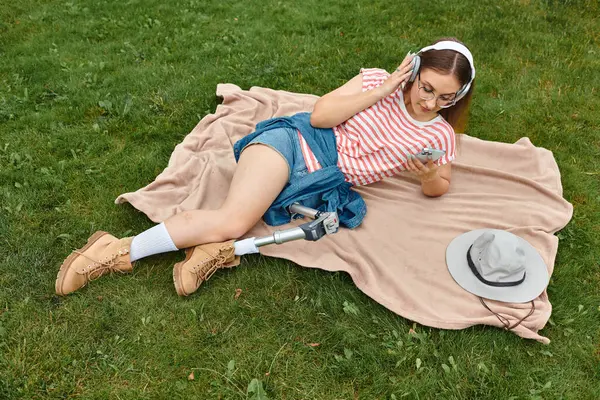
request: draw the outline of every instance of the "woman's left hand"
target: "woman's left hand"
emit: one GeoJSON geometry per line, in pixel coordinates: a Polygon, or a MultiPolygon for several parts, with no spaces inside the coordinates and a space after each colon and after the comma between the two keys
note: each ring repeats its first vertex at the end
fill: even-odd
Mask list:
{"type": "Polygon", "coordinates": [[[409,156],[407,163],[407,169],[412,172],[415,173],[422,183],[429,182],[436,179],[438,176],[438,166],[430,159],[427,164],[423,164],[420,160],[413,156],[409,156]]]}

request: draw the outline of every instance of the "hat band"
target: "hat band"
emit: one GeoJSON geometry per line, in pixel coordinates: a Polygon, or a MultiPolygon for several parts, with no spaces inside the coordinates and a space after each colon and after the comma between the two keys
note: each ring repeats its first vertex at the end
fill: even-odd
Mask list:
{"type": "Polygon", "coordinates": [[[471,245],[467,252],[467,259],[469,267],[475,276],[482,282],[487,285],[495,287],[509,287],[516,286],[520,284],[524,281],[526,276],[526,272],[524,272],[523,276],[520,280],[516,281],[508,282],[495,282],[489,281],[482,277],[477,270],[472,260],[470,255],[470,251],[473,245],[471,245]]]}

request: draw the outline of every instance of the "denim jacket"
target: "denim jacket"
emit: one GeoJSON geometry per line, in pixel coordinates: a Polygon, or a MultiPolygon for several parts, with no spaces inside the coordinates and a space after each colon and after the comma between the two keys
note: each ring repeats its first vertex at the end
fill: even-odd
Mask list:
{"type": "Polygon", "coordinates": [[[332,129],[315,128],[310,123],[310,113],[305,112],[289,117],[278,117],[263,121],[258,124],[255,131],[241,139],[234,144],[234,155],[238,162],[242,149],[257,136],[268,130],[282,127],[298,129],[318,161],[322,168],[316,171],[294,179],[288,183],[263,216],[264,221],[268,224],[273,226],[280,225],[290,222],[292,218],[301,216],[293,216],[287,211],[290,205],[297,202],[305,206],[322,211],[330,212],[337,211],[340,223],[351,229],[359,226],[367,212],[366,204],[360,195],[351,189],[352,184],[345,181],[343,174],[337,165],[338,156],[335,135],[332,129]]]}

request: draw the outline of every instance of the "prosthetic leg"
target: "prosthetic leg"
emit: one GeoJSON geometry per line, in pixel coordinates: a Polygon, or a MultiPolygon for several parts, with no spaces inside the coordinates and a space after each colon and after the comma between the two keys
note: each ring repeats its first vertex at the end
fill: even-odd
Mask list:
{"type": "Polygon", "coordinates": [[[297,227],[284,230],[275,231],[272,235],[257,238],[253,237],[245,240],[254,240],[255,247],[259,247],[275,243],[280,244],[291,241],[301,239],[312,241],[316,241],[326,235],[337,233],[339,226],[339,221],[337,212],[322,212],[296,203],[291,205],[288,209],[291,215],[298,214],[314,219],[312,221],[305,223],[297,227]]]}
{"type": "Polygon", "coordinates": [[[315,241],[326,235],[336,233],[339,226],[339,220],[337,212],[323,212],[295,203],[287,209],[292,215],[298,214],[314,219],[297,227],[284,230],[275,231],[272,235],[258,238],[252,237],[236,241],[231,240],[223,243],[212,243],[196,246],[186,250],[186,259],[174,265],[173,276],[176,291],[181,296],[187,296],[197,290],[202,283],[211,277],[214,272],[221,268],[229,268],[239,265],[241,256],[245,254],[256,253],[258,247],[273,244],[281,244],[289,241],[301,239],[315,241]]]}

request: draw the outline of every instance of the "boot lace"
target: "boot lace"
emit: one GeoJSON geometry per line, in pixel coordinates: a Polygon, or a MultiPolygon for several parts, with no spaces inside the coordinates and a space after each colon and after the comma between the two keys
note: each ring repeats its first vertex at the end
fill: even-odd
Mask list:
{"type": "Polygon", "coordinates": [[[78,274],[85,274],[88,281],[92,281],[102,276],[106,273],[112,272],[127,273],[120,267],[125,267],[129,264],[120,257],[128,252],[119,250],[117,253],[107,257],[103,260],[95,260],[91,258],[79,251],[74,251],[78,254],[91,261],[91,263],[78,274]]]}
{"type": "Polygon", "coordinates": [[[226,262],[234,253],[234,247],[227,249],[220,249],[218,254],[216,256],[197,265],[193,269],[193,271],[196,275],[196,286],[199,286],[202,282],[207,280],[211,278],[214,273],[219,269],[223,267],[226,262]]]}

